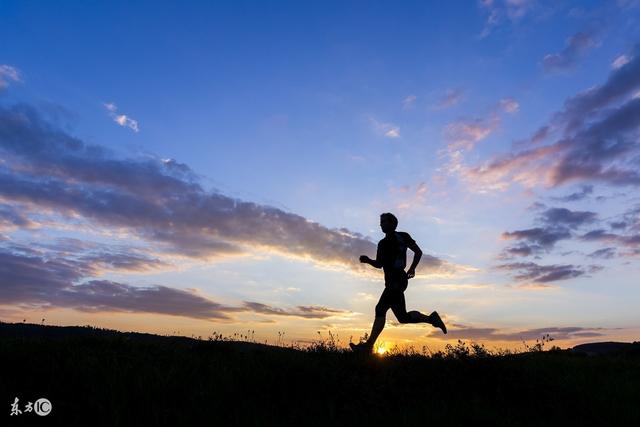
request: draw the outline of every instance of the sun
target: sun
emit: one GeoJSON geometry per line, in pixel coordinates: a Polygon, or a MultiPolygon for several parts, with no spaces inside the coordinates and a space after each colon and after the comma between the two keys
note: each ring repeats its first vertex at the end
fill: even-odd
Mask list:
{"type": "Polygon", "coordinates": [[[376,351],[377,354],[380,355],[384,355],[387,351],[387,349],[383,346],[379,346],[376,351]]]}

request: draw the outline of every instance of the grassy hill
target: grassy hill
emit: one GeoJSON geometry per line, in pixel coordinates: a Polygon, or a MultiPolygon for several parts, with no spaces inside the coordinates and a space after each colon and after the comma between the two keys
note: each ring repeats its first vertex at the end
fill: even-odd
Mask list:
{"type": "Polygon", "coordinates": [[[539,425],[543,424],[596,425],[640,425],[640,351],[637,343],[595,356],[567,350],[494,355],[474,350],[464,344],[432,356],[409,354],[382,357],[358,355],[338,350],[329,343],[318,343],[307,350],[270,346],[254,343],[195,339],[120,332],[86,327],[61,327],[0,323],[0,391],[5,419],[12,425],[22,424],[127,426],[132,425],[412,425],[539,425]],[[20,410],[24,403],[46,397],[53,405],[52,412],[44,418],[32,413],[9,416],[14,397],[20,398],[20,410]]]}

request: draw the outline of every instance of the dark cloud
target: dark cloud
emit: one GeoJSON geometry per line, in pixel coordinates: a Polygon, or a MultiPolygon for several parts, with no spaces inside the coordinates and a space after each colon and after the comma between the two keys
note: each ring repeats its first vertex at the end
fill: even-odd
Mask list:
{"type": "Polygon", "coordinates": [[[582,240],[589,241],[593,241],[610,242],[608,243],[619,241],[621,236],[616,234],[607,232],[607,230],[601,229],[596,229],[586,233],[580,237],[582,240]]]}
{"type": "MultiPolygon", "coordinates": [[[[18,106],[11,108],[0,107],[0,153],[8,159],[0,168],[0,197],[6,201],[47,209],[74,219],[80,218],[95,225],[126,230],[156,245],[157,249],[192,257],[207,258],[267,249],[287,256],[300,257],[322,263],[339,264],[361,272],[364,267],[358,261],[359,254],[375,254],[376,244],[358,233],[327,228],[298,215],[272,207],[235,199],[202,188],[188,167],[175,161],[151,158],[137,159],[121,159],[102,147],[88,144],[49,124],[32,107],[18,106]]],[[[426,257],[421,266],[422,271],[451,271],[451,265],[434,257],[426,257]]]]}
{"type": "Polygon", "coordinates": [[[543,203],[537,201],[533,203],[527,208],[527,210],[532,211],[537,211],[548,208],[546,207],[548,206],[543,203]]]}
{"type": "Polygon", "coordinates": [[[323,319],[332,316],[349,313],[346,311],[331,309],[321,306],[298,306],[294,309],[289,310],[275,307],[256,302],[249,302],[245,301],[244,305],[255,312],[263,314],[290,316],[312,319],[323,319]]]}
{"type": "Polygon", "coordinates": [[[222,305],[189,291],[156,285],[144,287],[140,287],[104,280],[92,280],[81,284],[68,287],[51,296],[48,300],[53,305],[67,307],[82,311],[95,312],[143,312],[168,315],[184,316],[199,319],[230,319],[227,313],[241,311],[237,308],[222,305]]]}
{"type": "Polygon", "coordinates": [[[640,205],[637,205],[625,211],[617,223],[612,223],[610,224],[612,228],[619,229],[623,228],[631,231],[632,232],[640,232],[640,205]]]}
{"type": "Polygon", "coordinates": [[[582,185],[580,191],[572,193],[566,196],[560,197],[552,197],[552,199],[557,201],[564,202],[568,202],[579,201],[585,199],[589,195],[593,193],[593,185],[582,185]]]}
{"type": "Polygon", "coordinates": [[[609,225],[612,229],[618,230],[627,228],[628,224],[624,221],[616,221],[609,223],[609,225]]]}
{"type": "Polygon", "coordinates": [[[26,215],[23,210],[13,206],[5,204],[0,204],[0,231],[5,230],[9,231],[15,228],[30,228],[35,227],[36,224],[26,215]]]}
{"type": "Polygon", "coordinates": [[[503,254],[503,258],[510,258],[513,256],[519,256],[524,257],[532,255],[537,254],[543,251],[543,247],[539,245],[530,245],[525,243],[521,243],[520,245],[508,247],[504,250],[503,254]]]}
{"type": "Polygon", "coordinates": [[[537,144],[542,142],[546,139],[549,134],[550,129],[549,126],[543,126],[537,130],[532,136],[529,141],[530,144],[537,144]]]}
{"type": "MultiPolygon", "coordinates": [[[[596,213],[588,211],[574,211],[564,208],[548,208],[539,214],[535,220],[543,226],[528,229],[518,230],[511,232],[504,232],[501,238],[520,241],[518,245],[507,247],[498,258],[507,259],[514,256],[521,256],[523,257],[551,251],[558,241],[569,239],[573,237],[571,230],[596,221],[597,217],[596,213]]],[[[546,207],[540,203],[540,208],[546,207]]]]}
{"type": "Polygon", "coordinates": [[[572,229],[578,228],[582,225],[594,222],[598,216],[595,212],[583,211],[574,211],[564,208],[550,208],[541,214],[539,220],[549,227],[560,227],[565,226],[572,229]]]}
{"type": "Polygon", "coordinates": [[[512,143],[512,149],[520,149],[524,147],[536,145],[545,141],[550,134],[551,130],[549,126],[545,125],[540,128],[534,132],[534,134],[526,139],[522,140],[517,140],[512,143]]]}
{"type": "Polygon", "coordinates": [[[117,245],[66,237],[56,239],[52,241],[39,241],[31,242],[27,245],[15,243],[11,245],[4,245],[5,248],[12,249],[18,252],[58,259],[62,258],[89,266],[94,273],[101,270],[136,271],[149,271],[170,265],[156,257],[148,255],[148,248],[122,245],[117,245]]]}
{"type": "Polygon", "coordinates": [[[543,59],[542,63],[546,71],[550,72],[555,71],[563,71],[573,68],[584,55],[589,50],[597,46],[597,42],[595,39],[596,33],[591,29],[586,31],[581,31],[568,38],[565,48],[560,52],[546,55],[543,59]]]}
{"type": "Polygon", "coordinates": [[[11,168],[22,173],[40,177],[57,178],[64,181],[79,182],[98,185],[104,188],[117,189],[153,200],[160,200],[181,191],[197,190],[198,185],[191,181],[195,175],[187,168],[181,167],[172,160],[163,161],[156,159],[117,159],[109,150],[97,145],[89,145],[59,129],[44,120],[38,111],[26,105],[18,105],[10,108],[0,107],[0,146],[9,159],[11,168]]]}
{"type": "Polygon", "coordinates": [[[495,328],[482,328],[466,327],[461,325],[460,327],[448,331],[447,338],[472,340],[473,341],[481,340],[500,341],[533,341],[547,335],[556,340],[563,340],[587,337],[595,337],[604,335],[603,328],[562,327],[555,327],[530,329],[514,332],[503,332],[499,329],[495,328]]]}
{"type": "Polygon", "coordinates": [[[633,234],[635,235],[624,236],[623,241],[623,243],[627,246],[636,246],[640,245],[640,234],[633,234]]]}
{"type": "MultiPolygon", "coordinates": [[[[294,311],[269,306],[255,302],[247,302],[242,306],[237,307],[220,304],[193,291],[173,288],[161,285],[141,286],[133,286],[108,280],[85,280],[97,273],[105,261],[84,257],[74,260],[61,258],[57,256],[50,258],[46,255],[33,255],[34,251],[14,252],[0,247],[0,300],[5,304],[24,304],[40,306],[44,308],[63,307],[89,312],[125,312],[148,313],[181,316],[199,319],[230,319],[229,313],[244,312],[312,318],[325,318],[349,312],[318,306],[298,306],[294,311]]],[[[130,269],[138,267],[137,260],[131,261],[120,257],[117,262],[110,261],[110,267],[115,268],[130,269]]]]}
{"type": "Polygon", "coordinates": [[[519,281],[524,281],[536,283],[549,283],[584,276],[590,273],[595,272],[601,268],[598,266],[591,266],[586,269],[584,267],[571,265],[541,265],[531,262],[519,262],[515,263],[509,263],[496,266],[497,269],[516,273],[512,276],[519,281]]]}
{"type": "Polygon", "coordinates": [[[640,98],[633,99],[622,106],[611,110],[608,115],[600,121],[587,126],[575,134],[572,139],[561,141],[565,152],[553,169],[551,179],[556,185],[579,180],[598,180],[615,185],[640,185],[640,175],[630,159],[634,158],[638,153],[637,137],[636,132],[640,123],[640,98]]]}
{"type": "Polygon", "coordinates": [[[567,99],[563,109],[554,115],[549,126],[555,131],[548,133],[548,138],[556,135],[556,141],[549,144],[532,143],[523,148],[491,159],[481,166],[459,169],[464,177],[478,185],[519,182],[527,186],[542,184],[549,186],[557,186],[574,182],[582,182],[590,185],[594,182],[600,182],[615,186],[640,186],[640,170],[637,165],[640,158],[640,146],[637,141],[640,130],[640,98],[635,96],[640,87],[640,48],[636,47],[628,63],[612,71],[604,84],[592,88],[567,99]]]}
{"type": "Polygon", "coordinates": [[[617,255],[617,251],[616,248],[612,247],[606,247],[608,248],[603,248],[595,251],[589,254],[588,256],[592,258],[608,259],[612,259],[613,258],[617,255]]]}
{"type": "Polygon", "coordinates": [[[144,254],[136,253],[131,251],[123,252],[116,252],[96,251],[83,256],[79,260],[90,263],[97,268],[102,268],[106,270],[135,271],[146,271],[156,269],[167,265],[168,264],[157,258],[150,257],[144,254]]]}
{"type": "Polygon", "coordinates": [[[48,303],[54,294],[82,278],[92,273],[92,269],[84,264],[57,258],[49,259],[29,254],[15,253],[0,249],[0,276],[2,280],[0,284],[0,301],[6,304],[26,302],[48,303]]]}
{"type": "Polygon", "coordinates": [[[558,241],[572,237],[570,231],[565,228],[544,228],[538,227],[536,228],[518,230],[511,232],[506,232],[502,233],[502,237],[505,239],[523,240],[535,245],[528,247],[540,249],[550,250],[558,241]]]}
{"type": "Polygon", "coordinates": [[[637,249],[640,244],[640,234],[634,233],[623,235],[609,232],[604,229],[597,229],[587,232],[579,238],[584,241],[605,243],[611,245],[611,244],[619,246],[616,248],[607,248],[596,251],[588,256],[599,256],[607,258],[611,258],[618,252],[623,256],[629,256],[633,257],[637,255],[637,249]],[[619,251],[620,247],[628,249],[622,252],[619,251]]]}

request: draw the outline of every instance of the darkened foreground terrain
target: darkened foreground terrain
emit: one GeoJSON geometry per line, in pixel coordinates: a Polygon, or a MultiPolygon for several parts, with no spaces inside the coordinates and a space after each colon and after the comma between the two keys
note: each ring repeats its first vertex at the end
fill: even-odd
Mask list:
{"type": "Polygon", "coordinates": [[[467,352],[464,345],[430,357],[415,354],[383,357],[367,356],[337,351],[332,346],[321,343],[306,351],[250,343],[182,338],[118,332],[87,327],[57,327],[0,323],[0,390],[3,424],[72,425],[323,425],[443,425],[640,425],[640,348],[635,344],[594,356],[562,350],[496,356],[476,351],[467,352]],[[22,404],[45,396],[54,407],[49,415],[41,417],[32,412],[10,417],[11,405],[17,396],[22,404]]]}

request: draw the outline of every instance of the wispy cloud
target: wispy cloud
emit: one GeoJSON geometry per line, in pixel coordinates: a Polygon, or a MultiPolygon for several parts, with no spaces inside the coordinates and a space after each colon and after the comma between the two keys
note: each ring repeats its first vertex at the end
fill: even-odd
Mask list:
{"type": "Polygon", "coordinates": [[[629,56],[623,54],[616,57],[614,61],[612,62],[611,66],[614,70],[620,68],[630,62],[630,60],[629,56]]]}
{"type": "Polygon", "coordinates": [[[513,20],[517,20],[523,17],[533,6],[535,2],[534,0],[506,0],[507,15],[513,20]]]}
{"type": "Polygon", "coordinates": [[[455,173],[463,164],[463,155],[465,151],[469,151],[474,149],[477,143],[487,138],[500,127],[502,120],[501,113],[515,114],[519,109],[519,104],[514,98],[506,97],[499,100],[495,105],[491,107],[488,113],[482,117],[460,119],[447,124],[444,128],[444,136],[447,142],[447,152],[450,158],[450,163],[446,168],[455,173]]]}
{"type": "Polygon", "coordinates": [[[403,99],[402,104],[402,109],[405,110],[409,110],[413,108],[414,108],[416,100],[417,100],[417,96],[413,95],[409,95],[403,99]]]}
{"type": "Polygon", "coordinates": [[[421,182],[415,186],[407,185],[399,187],[391,187],[390,190],[391,195],[395,200],[396,208],[401,211],[409,209],[416,206],[420,206],[425,204],[427,195],[429,191],[427,184],[425,182],[421,182]]]}
{"type": "Polygon", "coordinates": [[[349,314],[350,312],[342,310],[333,309],[322,306],[298,306],[293,309],[285,309],[255,302],[244,302],[244,306],[255,312],[263,314],[300,317],[310,319],[322,319],[334,316],[349,314]]]}
{"type": "Polygon", "coordinates": [[[473,148],[476,143],[485,139],[494,131],[498,128],[500,121],[499,116],[493,115],[488,118],[464,119],[449,123],[445,128],[445,136],[448,142],[449,150],[455,150],[462,149],[469,150],[473,148]]]}
{"type": "Polygon", "coordinates": [[[11,82],[21,82],[20,72],[14,67],[4,64],[0,64],[0,91],[8,87],[11,82]]]}
{"type": "Polygon", "coordinates": [[[493,6],[494,2],[491,0],[483,0],[479,3],[488,11],[488,15],[485,22],[483,29],[478,37],[482,39],[490,35],[494,29],[494,28],[498,26],[502,19],[502,10],[493,6]]]}
{"type": "Polygon", "coordinates": [[[542,61],[544,68],[547,72],[562,71],[573,68],[584,55],[591,49],[599,45],[595,37],[598,33],[594,30],[586,30],[578,32],[567,39],[566,46],[562,51],[545,55],[542,61]]]}
{"type": "Polygon", "coordinates": [[[528,341],[539,340],[543,336],[548,335],[555,340],[565,340],[596,337],[603,336],[605,329],[601,328],[567,327],[553,327],[528,329],[517,331],[510,331],[505,329],[472,327],[463,325],[457,325],[449,330],[446,339],[453,339],[481,340],[494,341],[528,341]]]}
{"type": "Polygon", "coordinates": [[[394,139],[400,137],[400,128],[392,123],[381,122],[373,118],[368,118],[375,132],[380,135],[390,138],[394,139]]]}
{"type": "Polygon", "coordinates": [[[133,119],[126,115],[117,113],[117,106],[113,103],[103,103],[104,106],[108,112],[109,116],[118,124],[123,127],[127,127],[135,132],[139,131],[138,121],[133,119]]]}
{"type": "Polygon", "coordinates": [[[499,101],[500,108],[505,112],[510,114],[514,114],[518,112],[520,107],[519,103],[514,99],[512,98],[506,97],[508,98],[504,98],[499,101]]]}
{"type": "Polygon", "coordinates": [[[496,27],[500,26],[504,22],[516,23],[528,14],[535,6],[535,0],[479,0],[480,8],[488,14],[482,32],[478,35],[481,39],[490,35],[496,27]]]}
{"type": "Polygon", "coordinates": [[[504,115],[508,114],[512,115],[519,111],[519,103],[514,99],[510,97],[506,97],[501,99],[489,108],[489,111],[483,116],[472,118],[464,118],[448,123],[443,130],[444,137],[447,143],[446,148],[439,151],[439,155],[448,159],[447,165],[445,163],[444,169],[448,174],[460,176],[464,178],[467,177],[469,168],[465,164],[465,157],[469,151],[473,150],[479,142],[486,139],[500,128],[504,115]]]}
{"type": "Polygon", "coordinates": [[[583,200],[593,193],[593,185],[582,185],[580,191],[572,193],[568,195],[560,197],[553,197],[550,199],[562,202],[571,202],[583,200]]]}
{"type": "Polygon", "coordinates": [[[514,263],[507,263],[495,266],[496,269],[512,272],[515,272],[513,277],[516,281],[539,283],[543,284],[576,278],[601,270],[602,266],[592,265],[587,267],[577,266],[571,264],[559,265],[542,265],[532,262],[518,262],[514,263]]]}
{"type": "Polygon", "coordinates": [[[448,89],[445,93],[440,99],[437,103],[435,107],[437,109],[446,109],[452,107],[456,105],[462,101],[464,97],[464,91],[461,89],[448,89]]]}

